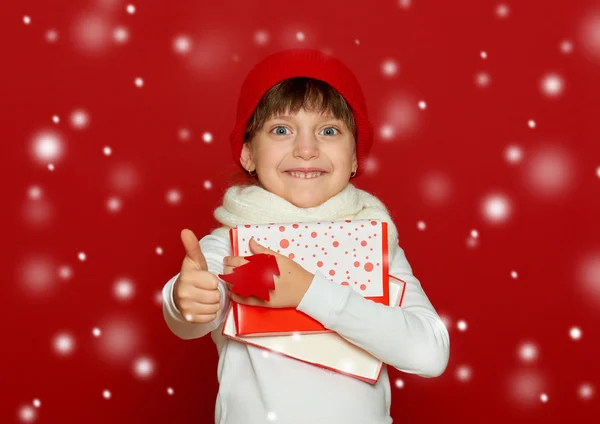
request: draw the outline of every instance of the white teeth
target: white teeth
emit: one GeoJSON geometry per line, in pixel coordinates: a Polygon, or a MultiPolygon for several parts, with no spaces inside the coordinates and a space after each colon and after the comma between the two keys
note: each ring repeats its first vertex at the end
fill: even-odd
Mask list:
{"type": "Polygon", "coordinates": [[[301,172],[290,172],[290,175],[294,176],[294,177],[306,179],[311,178],[315,178],[321,175],[323,173],[321,172],[311,172],[307,173],[301,172]]]}

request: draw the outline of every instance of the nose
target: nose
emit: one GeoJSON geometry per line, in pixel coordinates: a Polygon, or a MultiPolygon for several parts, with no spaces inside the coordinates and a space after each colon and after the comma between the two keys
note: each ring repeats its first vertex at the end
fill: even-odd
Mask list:
{"type": "Polygon", "coordinates": [[[319,142],[317,138],[310,132],[300,132],[296,138],[294,145],[294,157],[301,158],[305,160],[308,160],[319,157],[319,142]]]}

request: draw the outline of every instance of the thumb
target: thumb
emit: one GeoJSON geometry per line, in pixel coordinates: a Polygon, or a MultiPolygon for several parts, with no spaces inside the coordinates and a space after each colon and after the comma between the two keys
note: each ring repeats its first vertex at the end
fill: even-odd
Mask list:
{"type": "Polygon", "coordinates": [[[206,261],[204,256],[200,248],[198,239],[192,231],[188,229],[183,229],[180,235],[186,254],[182,268],[186,267],[186,263],[188,263],[188,266],[194,267],[201,270],[207,271],[208,269],[206,261]]]}
{"type": "Polygon", "coordinates": [[[267,254],[276,255],[276,252],[273,251],[265,247],[260,244],[253,238],[251,238],[249,242],[250,251],[254,254],[267,254]]]}

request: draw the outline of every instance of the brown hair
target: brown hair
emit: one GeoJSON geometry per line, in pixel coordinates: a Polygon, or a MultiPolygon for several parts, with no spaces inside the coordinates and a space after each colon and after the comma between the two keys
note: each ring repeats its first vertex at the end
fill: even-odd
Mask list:
{"type": "Polygon", "coordinates": [[[266,121],[272,117],[288,112],[296,114],[301,108],[318,113],[330,112],[335,118],[344,121],[356,140],[356,124],[350,107],[340,93],[327,83],[313,78],[305,77],[296,77],[281,81],[264,94],[249,120],[244,137],[244,141],[250,141],[263,126],[266,121]]]}

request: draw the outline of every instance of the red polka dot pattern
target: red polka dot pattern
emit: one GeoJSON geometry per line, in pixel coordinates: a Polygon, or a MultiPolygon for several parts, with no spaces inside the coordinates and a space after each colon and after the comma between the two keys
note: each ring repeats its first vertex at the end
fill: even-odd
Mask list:
{"type": "Polygon", "coordinates": [[[383,227],[381,221],[373,220],[344,220],[340,221],[291,223],[248,224],[237,226],[238,243],[239,251],[246,255],[250,254],[248,243],[251,238],[255,238],[268,248],[279,252],[298,263],[311,272],[323,272],[332,282],[351,287],[365,297],[374,297],[383,295],[381,284],[383,272],[387,272],[381,264],[385,263],[382,248],[382,238],[383,227]],[[303,240],[310,238],[311,243],[297,243],[303,240]]]}

